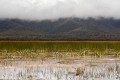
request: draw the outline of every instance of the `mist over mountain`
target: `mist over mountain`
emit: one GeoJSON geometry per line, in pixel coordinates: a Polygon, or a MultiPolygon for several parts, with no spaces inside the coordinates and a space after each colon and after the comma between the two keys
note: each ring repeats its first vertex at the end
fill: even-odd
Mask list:
{"type": "Polygon", "coordinates": [[[84,19],[80,18],[62,18],[55,20],[51,20],[33,21],[29,20],[11,19],[1,19],[0,22],[0,40],[120,40],[120,19],[106,18],[100,17],[102,18],[97,19],[91,18],[84,19]]]}
{"type": "Polygon", "coordinates": [[[29,20],[40,20],[53,19],[51,20],[62,18],[76,17],[79,18],[86,18],[90,17],[97,18],[100,16],[105,17],[103,18],[108,18],[112,17],[116,19],[120,19],[120,0],[0,0],[0,18],[4,19],[5,18],[13,19],[15,18],[29,20]]]}
{"type": "Polygon", "coordinates": [[[120,0],[0,0],[0,40],[120,40],[120,0]]]}

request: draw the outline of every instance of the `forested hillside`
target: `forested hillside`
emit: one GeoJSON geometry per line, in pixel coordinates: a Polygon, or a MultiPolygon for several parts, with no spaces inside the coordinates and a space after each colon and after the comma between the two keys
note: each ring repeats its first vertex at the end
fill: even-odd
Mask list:
{"type": "Polygon", "coordinates": [[[86,19],[74,18],[62,18],[64,19],[53,20],[35,21],[24,20],[14,19],[1,19],[0,22],[0,40],[120,40],[120,20],[116,20],[111,18],[102,18],[96,19],[90,18],[86,19]]]}

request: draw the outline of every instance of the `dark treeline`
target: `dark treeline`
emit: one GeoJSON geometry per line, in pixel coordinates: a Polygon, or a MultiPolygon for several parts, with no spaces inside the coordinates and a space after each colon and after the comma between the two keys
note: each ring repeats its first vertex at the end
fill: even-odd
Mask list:
{"type": "Polygon", "coordinates": [[[120,41],[120,36],[113,35],[109,35],[108,37],[104,35],[102,36],[97,36],[83,37],[74,37],[66,36],[62,35],[64,36],[54,35],[56,36],[50,35],[45,36],[41,35],[43,36],[24,36],[20,37],[19,35],[19,37],[15,36],[9,36],[5,37],[7,36],[1,37],[0,36],[0,41],[120,41]]]}

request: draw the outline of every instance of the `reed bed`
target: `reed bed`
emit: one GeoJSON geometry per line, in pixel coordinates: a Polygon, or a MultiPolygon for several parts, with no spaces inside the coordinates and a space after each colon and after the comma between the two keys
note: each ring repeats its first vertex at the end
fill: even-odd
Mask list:
{"type": "Polygon", "coordinates": [[[60,58],[71,57],[75,57],[90,56],[94,56],[99,58],[100,57],[105,56],[120,57],[120,51],[118,51],[111,49],[107,49],[103,51],[99,50],[82,49],[77,51],[68,51],[70,52],[62,51],[54,51],[40,50],[33,50],[35,49],[31,50],[33,49],[29,50],[31,49],[19,50],[14,50],[10,51],[5,49],[1,50],[0,51],[0,59],[19,59],[17,58],[22,59],[31,59],[46,58],[60,58]]]}
{"type": "Polygon", "coordinates": [[[0,42],[0,80],[120,80],[120,58],[119,60],[120,54],[120,42],[0,42]],[[105,60],[104,58],[105,56],[105,60]]]}
{"type": "Polygon", "coordinates": [[[119,57],[120,55],[120,42],[0,42],[0,58],[2,59],[6,59],[23,58],[23,59],[28,58],[28,59],[31,58],[31,59],[39,58],[43,57],[42,58],[54,57],[59,58],[66,57],[83,56],[95,56],[99,57],[109,55],[116,57],[119,57]]]}
{"type": "Polygon", "coordinates": [[[48,51],[69,51],[67,52],[71,51],[75,51],[87,48],[91,50],[97,49],[98,50],[103,50],[101,51],[108,49],[120,50],[120,42],[111,42],[113,41],[109,42],[101,42],[97,41],[99,42],[0,42],[0,49],[15,50],[15,49],[18,50],[31,49],[35,49],[33,50],[38,49],[48,51]]]}

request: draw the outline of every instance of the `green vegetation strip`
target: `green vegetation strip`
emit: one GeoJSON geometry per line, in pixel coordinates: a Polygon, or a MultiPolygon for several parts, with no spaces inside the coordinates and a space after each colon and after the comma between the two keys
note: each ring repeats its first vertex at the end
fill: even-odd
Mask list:
{"type": "Polygon", "coordinates": [[[18,56],[24,58],[22,57],[26,58],[30,58],[47,57],[62,57],[71,56],[69,57],[74,56],[78,56],[93,55],[99,57],[105,55],[110,55],[119,56],[120,54],[120,42],[0,42],[0,54],[1,58],[13,58],[17,56],[18,58],[18,56]]]}

